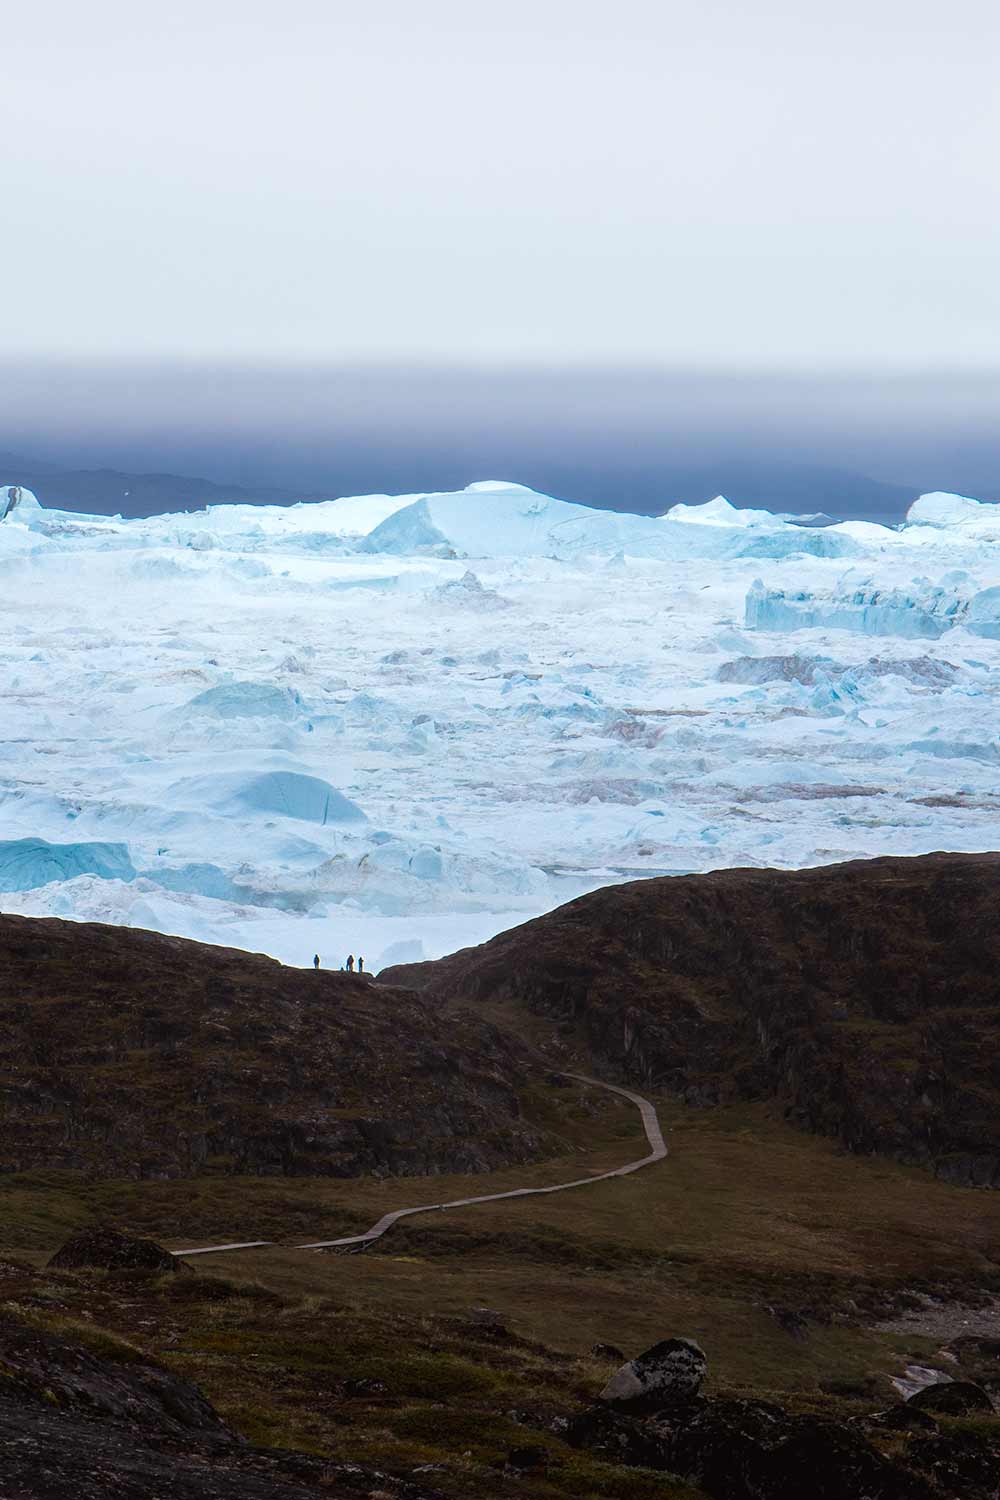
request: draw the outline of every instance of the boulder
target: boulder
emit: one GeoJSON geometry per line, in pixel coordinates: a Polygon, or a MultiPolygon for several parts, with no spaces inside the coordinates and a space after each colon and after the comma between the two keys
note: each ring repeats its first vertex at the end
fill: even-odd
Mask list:
{"type": "Polygon", "coordinates": [[[947,1381],[928,1386],[911,1396],[906,1404],[916,1409],[949,1415],[965,1415],[979,1412],[992,1413],[994,1409],[986,1389],[971,1381],[947,1381]]]}
{"type": "Polygon", "coordinates": [[[852,1419],[852,1425],[856,1425],[865,1430],[878,1430],[902,1432],[935,1432],[939,1429],[936,1420],[930,1413],[906,1402],[901,1402],[881,1411],[856,1419],[852,1419]]]}
{"type": "MultiPolygon", "coordinates": [[[[865,1438],[845,1425],[790,1414],[773,1404],[747,1400],[712,1400],[696,1397],[681,1399],[648,1419],[597,1406],[571,1419],[564,1436],[570,1444],[599,1454],[605,1461],[672,1473],[698,1485],[713,1500],[859,1500],[942,1500],[942,1492],[933,1488],[923,1476],[903,1468],[878,1453],[865,1438]]],[[[961,1500],[980,1500],[980,1491],[971,1491],[961,1500]]],[[[959,1492],[946,1491],[950,1500],[959,1492]]]]}
{"type": "Polygon", "coordinates": [[[591,1355],[595,1358],[610,1361],[623,1361],[625,1357],[624,1352],[613,1344],[598,1342],[591,1347],[591,1355]]]}
{"type": "Polygon", "coordinates": [[[595,1453],[607,1463],[664,1471],[672,1467],[672,1428],[657,1421],[644,1421],[616,1410],[596,1405],[571,1417],[562,1435],[570,1446],[595,1453]]]}
{"type": "Polygon", "coordinates": [[[938,1500],[933,1488],[921,1475],[906,1471],[874,1450],[865,1440],[842,1425],[811,1417],[796,1419],[788,1438],[771,1448],[747,1454],[740,1466],[734,1469],[725,1445],[701,1456],[700,1481],[716,1500],[786,1500],[808,1496],[810,1500],[938,1500]],[[717,1469],[711,1459],[723,1460],[717,1469]]]}
{"type": "Polygon", "coordinates": [[[661,1341],[619,1369],[600,1393],[599,1399],[619,1409],[632,1412],[655,1411],[678,1400],[696,1395],[707,1373],[707,1360],[703,1350],[693,1341],[683,1337],[661,1341]]]}
{"type": "Polygon", "coordinates": [[[471,1309],[467,1321],[467,1332],[473,1336],[486,1342],[505,1343],[515,1342],[515,1336],[507,1324],[504,1314],[496,1310],[480,1306],[471,1309]]]}
{"type": "Polygon", "coordinates": [[[483,1306],[475,1306],[469,1310],[468,1321],[473,1325],[479,1328],[483,1328],[506,1331],[504,1314],[500,1311],[483,1306]]]}
{"type": "Polygon", "coordinates": [[[150,1273],[175,1272],[181,1268],[181,1262],[152,1239],[130,1235],[105,1226],[84,1228],[72,1236],[49,1260],[49,1266],[60,1269],[97,1268],[111,1270],[140,1271],[150,1273]]]}

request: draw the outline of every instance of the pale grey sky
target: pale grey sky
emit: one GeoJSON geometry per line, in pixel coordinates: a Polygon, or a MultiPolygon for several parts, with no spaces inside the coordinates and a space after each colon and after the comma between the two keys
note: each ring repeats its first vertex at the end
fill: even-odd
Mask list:
{"type": "Polygon", "coordinates": [[[124,0],[39,0],[5,10],[0,115],[1,349],[9,356],[244,358],[269,360],[628,361],[729,367],[995,366],[1000,345],[1000,215],[996,187],[1000,126],[1000,10],[992,0],[755,0],[506,0],[502,6],[467,0],[175,0],[168,6],[124,0]]]}

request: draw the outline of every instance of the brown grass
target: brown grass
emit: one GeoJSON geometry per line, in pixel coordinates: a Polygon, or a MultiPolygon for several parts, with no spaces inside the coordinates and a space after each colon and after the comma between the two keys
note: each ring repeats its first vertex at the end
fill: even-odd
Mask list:
{"type": "Polygon", "coordinates": [[[4,1179],[9,1246],[39,1264],[77,1222],[109,1216],[175,1245],[231,1237],[284,1236],[286,1243],[259,1251],[199,1259],[190,1273],[150,1280],[48,1274],[32,1295],[47,1317],[75,1319],[89,1310],[102,1328],[191,1375],[232,1422],[257,1441],[403,1467],[432,1462],[447,1465],[442,1487],[456,1494],[511,1492],[499,1469],[510,1446],[542,1441],[554,1455],[546,1475],[515,1481],[523,1495],[691,1496],[650,1476],[604,1468],[507,1415],[514,1410],[568,1410],[600,1388],[610,1367],[588,1353],[595,1342],[611,1342],[631,1354],[668,1335],[694,1336],[710,1355],[710,1388],[773,1396],[802,1410],[847,1413],[893,1399],[887,1377],[909,1357],[926,1359],[937,1346],[917,1336],[873,1332],[875,1316],[915,1287],[973,1296],[977,1288],[1000,1287],[1000,1195],[955,1188],[893,1163],[847,1155],[830,1141],[794,1132],[763,1104],[701,1113],[660,1102],[671,1153],[664,1164],[570,1193],[456,1210],[410,1221],[366,1254],[308,1254],[290,1247],[298,1237],[330,1237],[369,1223],[389,1207],[583,1175],[640,1154],[644,1143],[629,1105],[585,1091],[543,1090],[531,1108],[554,1112],[579,1149],[558,1161],[484,1177],[377,1180],[213,1179],[207,1182],[87,1183],[69,1174],[36,1174],[4,1179]],[[492,1344],[468,1323],[475,1306],[495,1308],[509,1323],[513,1340],[492,1344]],[[773,1313],[789,1307],[807,1318],[806,1337],[792,1338],[773,1313]],[[385,1393],[345,1395],[349,1381],[380,1381],[385,1393]]]}

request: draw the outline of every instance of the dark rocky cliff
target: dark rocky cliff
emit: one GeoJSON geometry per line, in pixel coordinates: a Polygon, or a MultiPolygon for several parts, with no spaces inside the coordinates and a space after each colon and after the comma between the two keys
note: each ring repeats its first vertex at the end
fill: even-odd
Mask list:
{"type": "Polygon", "coordinates": [[[380,981],[417,988],[440,1002],[515,1002],[578,1036],[605,1075],[672,1091],[695,1105],[733,1097],[777,1097],[794,1123],[838,1137],[854,1152],[885,1152],[964,1184],[1000,1187],[1000,855],[934,855],[913,859],[882,859],[795,872],[750,869],[635,882],[600,890],[484,944],[437,962],[385,970],[380,981]]]}

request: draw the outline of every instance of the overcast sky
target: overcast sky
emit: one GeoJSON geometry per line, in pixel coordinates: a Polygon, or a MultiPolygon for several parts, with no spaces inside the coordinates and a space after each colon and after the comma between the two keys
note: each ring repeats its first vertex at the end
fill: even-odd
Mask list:
{"type": "Polygon", "coordinates": [[[0,343],[7,356],[217,360],[651,363],[731,368],[969,370],[998,364],[1000,317],[998,158],[1000,154],[1000,9],[993,0],[684,0],[377,0],[173,0],[168,6],[117,0],[38,0],[5,8],[0,112],[1,272],[0,343]]]}

